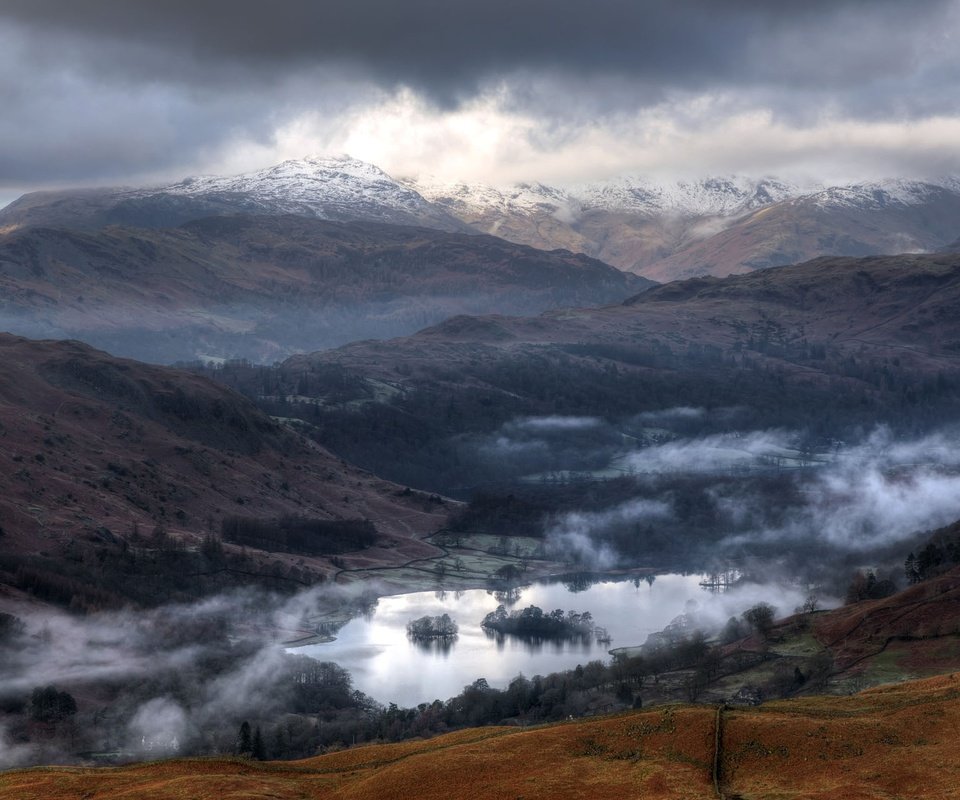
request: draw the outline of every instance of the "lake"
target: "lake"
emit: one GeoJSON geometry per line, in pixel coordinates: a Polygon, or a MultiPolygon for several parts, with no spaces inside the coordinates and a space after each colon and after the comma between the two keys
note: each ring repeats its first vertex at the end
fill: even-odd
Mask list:
{"type": "Polygon", "coordinates": [[[596,624],[607,629],[612,641],[608,644],[574,641],[532,643],[509,637],[499,639],[487,634],[481,626],[482,618],[500,604],[504,596],[482,589],[453,592],[420,592],[381,597],[370,614],[350,620],[336,635],[336,641],[299,648],[295,651],[323,661],[334,661],[352,672],[355,687],[381,702],[410,707],[436,699],[445,700],[461,692],[464,686],[482,677],[493,687],[502,688],[520,673],[528,677],[569,669],[596,659],[608,660],[609,649],[643,644],[648,634],[661,630],[681,613],[692,612],[705,624],[720,625],[760,600],[769,602],[785,615],[804,601],[804,589],[778,582],[741,584],[718,594],[701,586],[704,575],[665,574],[648,583],[647,579],[603,579],[585,588],[562,582],[542,582],[519,588],[517,601],[505,605],[512,610],[537,605],[546,612],[557,609],[591,613],[596,624]],[[425,615],[433,616],[447,613],[459,624],[459,636],[449,648],[427,647],[412,641],[406,635],[407,622],[425,615]]]}

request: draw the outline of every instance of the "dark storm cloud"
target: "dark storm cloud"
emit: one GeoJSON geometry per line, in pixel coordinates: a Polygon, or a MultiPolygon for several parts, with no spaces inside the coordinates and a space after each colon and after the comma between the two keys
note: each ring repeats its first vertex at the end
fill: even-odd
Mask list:
{"type": "Polygon", "coordinates": [[[107,74],[121,66],[127,76],[143,71],[156,77],[194,81],[223,80],[222,66],[229,65],[238,81],[251,79],[234,68],[245,67],[262,78],[315,64],[344,61],[384,80],[413,84],[446,99],[471,91],[483,78],[525,70],[558,70],[577,75],[602,73],[676,86],[700,87],[728,80],[747,83],[848,84],[907,69],[919,56],[915,32],[950,4],[944,0],[928,0],[907,4],[890,0],[809,0],[803,3],[775,3],[764,0],[599,0],[590,3],[549,0],[454,2],[447,0],[286,0],[270,3],[254,0],[131,2],[124,0],[7,0],[0,9],[0,17],[40,30],[111,43],[107,49],[90,52],[88,64],[107,74]]]}
{"type": "MultiPolygon", "coordinates": [[[[764,0],[595,0],[589,3],[552,0],[404,0],[84,0],[2,0],[0,10],[0,200],[26,187],[91,182],[132,183],[177,177],[215,165],[261,165],[283,149],[277,143],[278,132],[310,115],[326,127],[301,137],[306,146],[335,147],[352,118],[407,87],[436,119],[480,97],[495,96],[498,112],[535,121],[520,127],[529,151],[513,155],[513,164],[533,163],[531,156],[573,147],[588,128],[604,128],[613,142],[644,138],[631,116],[663,104],[677,130],[705,136],[720,120],[760,108],[792,128],[815,124],[825,109],[856,120],[908,120],[959,113],[955,88],[960,78],[955,40],[958,0],[810,0],[802,4],[764,0]]],[[[507,131],[503,141],[516,142],[517,134],[507,131]]]]}

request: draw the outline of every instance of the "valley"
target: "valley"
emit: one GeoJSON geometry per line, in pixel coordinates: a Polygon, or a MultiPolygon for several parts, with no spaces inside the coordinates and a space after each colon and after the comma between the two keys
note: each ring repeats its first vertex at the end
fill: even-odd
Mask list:
{"type": "Polygon", "coordinates": [[[944,800],[960,795],[960,153],[960,1],[787,3],[529,0],[204,2],[5,0],[0,10],[0,800],[114,800],[717,798],[721,800],[944,800]]]}
{"type": "MultiPolygon", "coordinates": [[[[121,359],[79,343],[4,338],[3,452],[10,462],[3,503],[2,605],[7,627],[0,720],[7,766],[38,763],[116,764],[155,756],[234,753],[241,724],[260,737],[256,758],[296,759],[346,745],[426,737],[489,724],[529,725],[691,701],[711,705],[855,692],[878,683],[926,678],[956,668],[955,520],[960,518],[960,464],[952,420],[957,403],[955,254],[826,260],[723,279],[701,278],[654,287],[617,304],[551,311],[532,317],[459,315],[412,336],[299,355],[271,367],[238,361],[168,368],[121,359]],[[592,618],[590,636],[556,641],[490,633],[480,622],[498,609],[592,618]],[[446,613],[460,630],[456,637],[422,646],[405,635],[410,620],[446,613]]],[[[250,220],[230,220],[227,229],[250,232],[250,220]]]]}

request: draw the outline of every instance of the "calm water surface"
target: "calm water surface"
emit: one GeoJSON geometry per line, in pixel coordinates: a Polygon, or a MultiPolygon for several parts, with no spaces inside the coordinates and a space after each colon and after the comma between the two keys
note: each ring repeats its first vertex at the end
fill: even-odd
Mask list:
{"type": "Polygon", "coordinates": [[[520,672],[528,677],[573,668],[594,659],[608,659],[608,649],[643,644],[648,634],[661,630],[680,614],[690,611],[718,624],[763,599],[787,614],[803,602],[803,592],[796,587],[779,584],[747,584],[717,595],[700,586],[703,575],[658,575],[651,585],[645,580],[604,580],[578,592],[561,583],[538,583],[519,589],[519,599],[507,608],[520,609],[533,604],[547,611],[558,609],[592,613],[595,623],[607,629],[612,640],[609,644],[574,642],[531,643],[508,637],[499,641],[486,634],[479,623],[503,601],[491,591],[481,589],[458,592],[419,592],[380,598],[370,616],[350,620],[338,633],[335,642],[299,648],[295,652],[340,664],[352,673],[355,687],[383,703],[394,702],[404,707],[451,697],[478,678],[485,678],[492,687],[503,688],[520,672]],[[459,624],[459,636],[447,650],[425,647],[407,639],[406,623],[421,616],[447,613],[459,624]]]}

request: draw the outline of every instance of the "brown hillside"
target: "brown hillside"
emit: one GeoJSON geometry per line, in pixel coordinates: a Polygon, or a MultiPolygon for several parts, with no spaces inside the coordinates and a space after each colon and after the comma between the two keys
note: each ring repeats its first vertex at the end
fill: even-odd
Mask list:
{"type": "MultiPolygon", "coordinates": [[[[664,258],[639,260],[631,269],[639,274],[661,281],[704,275],[722,276],[793,263],[819,257],[855,257],[899,253],[919,253],[943,250],[956,235],[960,198],[952,192],[939,191],[921,205],[890,205],[881,207],[823,206],[816,197],[782,201],[735,220],[729,220],[724,229],[706,238],[689,242],[664,258]]],[[[604,259],[618,266],[627,266],[614,259],[604,259]]]]}
{"type": "MultiPolygon", "coordinates": [[[[68,552],[83,561],[86,549],[115,546],[136,528],[146,536],[159,525],[191,547],[210,531],[218,532],[224,516],[267,518],[291,515],[322,519],[371,519],[377,527],[381,545],[364,552],[360,564],[371,559],[388,563],[435,551],[417,537],[441,526],[447,509],[351,466],[256,409],[249,401],[222,386],[194,374],[118,359],[76,342],[32,341],[4,334],[0,336],[0,492],[0,557],[0,581],[10,583],[23,558],[41,555],[55,560],[68,552]]],[[[332,568],[326,560],[311,561],[308,569],[319,574],[332,568]]],[[[289,566],[291,555],[277,558],[289,566]]]]}
{"type": "Polygon", "coordinates": [[[892,646],[904,645],[915,653],[913,661],[918,668],[923,666],[920,651],[915,645],[940,639],[955,641],[960,633],[960,568],[955,568],[946,574],[923,582],[887,598],[859,602],[818,616],[813,629],[817,640],[833,652],[835,668],[839,671],[850,670],[861,662],[878,656],[892,646]]]}
{"type": "Polygon", "coordinates": [[[43,768],[0,774],[0,797],[21,800],[104,800],[108,798],[352,798],[423,798],[427,800],[470,798],[594,798],[617,797],[695,798],[714,797],[714,764],[721,793],[726,798],[954,798],[960,781],[960,761],[954,749],[960,724],[960,677],[948,676],[878,688],[845,698],[810,698],[772,703],[750,710],[676,706],[524,731],[505,728],[474,729],[419,742],[358,748],[298,762],[256,763],[215,759],[160,762],[115,769],[43,768]]]}

